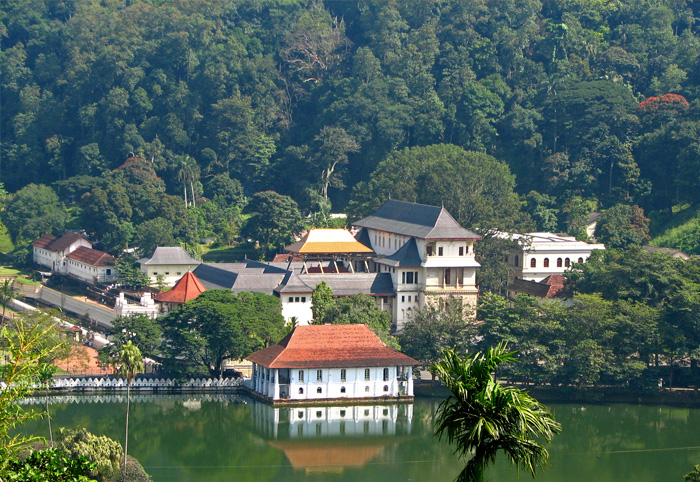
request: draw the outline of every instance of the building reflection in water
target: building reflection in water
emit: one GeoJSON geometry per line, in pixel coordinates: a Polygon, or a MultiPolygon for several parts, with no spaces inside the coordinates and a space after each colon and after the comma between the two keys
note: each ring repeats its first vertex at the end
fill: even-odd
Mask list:
{"type": "Polygon", "coordinates": [[[379,456],[386,448],[411,438],[411,426],[413,415],[413,404],[333,406],[299,407],[275,407],[265,404],[256,404],[251,407],[254,429],[274,447],[284,452],[293,467],[309,472],[320,471],[340,472],[349,467],[361,467],[379,456]]]}

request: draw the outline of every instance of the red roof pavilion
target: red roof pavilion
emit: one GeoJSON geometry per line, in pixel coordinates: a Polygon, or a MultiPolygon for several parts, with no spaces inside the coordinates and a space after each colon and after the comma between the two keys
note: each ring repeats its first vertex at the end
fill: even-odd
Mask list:
{"type": "Polygon", "coordinates": [[[350,325],[320,325],[298,326],[280,342],[249,355],[246,359],[267,368],[321,368],[407,366],[420,365],[418,361],[386,345],[365,324],[352,324],[350,325]]]}
{"type": "Polygon", "coordinates": [[[165,292],[160,293],[154,297],[155,301],[166,303],[170,303],[183,304],[198,297],[202,292],[206,291],[206,289],[199,279],[191,272],[187,272],[175,285],[173,288],[165,292]]]}

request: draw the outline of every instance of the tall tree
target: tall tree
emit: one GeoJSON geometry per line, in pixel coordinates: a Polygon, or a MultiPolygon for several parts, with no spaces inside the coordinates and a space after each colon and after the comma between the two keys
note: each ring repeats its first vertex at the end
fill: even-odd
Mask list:
{"type": "Polygon", "coordinates": [[[2,305],[2,317],[0,320],[0,325],[4,324],[5,320],[6,307],[14,300],[16,296],[16,292],[13,286],[13,280],[5,279],[0,286],[0,305],[2,305]]]}
{"type": "Polygon", "coordinates": [[[139,371],[143,371],[143,357],[139,349],[130,340],[119,350],[118,363],[119,363],[118,370],[120,374],[126,378],[127,382],[127,401],[124,450],[124,456],[123,467],[126,467],[128,446],[129,426],[130,392],[130,388],[136,375],[139,371]]]}
{"type": "Polygon", "coordinates": [[[294,235],[299,234],[303,228],[302,222],[297,203],[291,198],[272,191],[258,192],[253,196],[247,206],[245,211],[251,215],[243,230],[244,235],[258,241],[262,248],[262,258],[264,259],[270,247],[278,249],[294,240],[294,235]]]}
{"type": "Polygon", "coordinates": [[[458,482],[483,482],[485,467],[494,462],[498,452],[503,451],[510,461],[519,468],[527,470],[535,477],[537,469],[547,464],[549,454],[545,447],[536,442],[534,438],[540,438],[548,442],[561,430],[561,426],[544,406],[525,392],[516,388],[502,385],[495,380],[493,374],[500,365],[512,362],[516,352],[507,352],[504,343],[485,352],[462,357],[452,350],[446,350],[441,361],[434,365],[432,369],[452,394],[438,406],[435,434],[439,437],[445,436],[450,443],[456,443],[456,453],[461,457],[473,454],[457,478],[458,482]]]}

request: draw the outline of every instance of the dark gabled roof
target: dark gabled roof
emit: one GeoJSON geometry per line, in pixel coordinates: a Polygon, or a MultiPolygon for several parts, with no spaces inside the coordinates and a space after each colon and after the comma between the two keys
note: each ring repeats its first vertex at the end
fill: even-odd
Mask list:
{"type": "Polygon", "coordinates": [[[360,324],[350,325],[320,325],[298,326],[288,335],[278,343],[249,355],[246,359],[268,368],[320,368],[402,366],[412,366],[420,364],[416,360],[384,344],[366,325],[360,324]]]}
{"type": "Polygon", "coordinates": [[[376,258],[375,262],[393,267],[420,267],[422,261],[420,256],[415,238],[410,238],[403,246],[392,255],[382,258],[376,258]]]}
{"type": "Polygon", "coordinates": [[[306,284],[297,274],[292,271],[289,271],[275,291],[279,293],[311,293],[313,290],[313,288],[306,284]]]}
{"type": "Polygon", "coordinates": [[[341,273],[329,275],[312,273],[314,274],[302,274],[298,277],[307,285],[315,288],[321,281],[325,281],[332,291],[335,296],[349,296],[359,294],[367,294],[373,296],[391,296],[396,295],[390,273],[341,273]]]}
{"type": "Polygon", "coordinates": [[[238,265],[242,269],[246,266],[241,263],[232,263],[228,264],[220,263],[215,264],[201,263],[193,272],[196,276],[208,290],[215,289],[231,289],[235,282],[237,275],[237,270],[228,269],[224,269],[225,266],[238,265]]]}
{"type": "Polygon", "coordinates": [[[564,287],[565,278],[561,275],[551,275],[539,282],[515,278],[505,289],[520,294],[525,294],[539,298],[553,298],[558,296],[561,297],[561,293],[564,287]]]}
{"type": "Polygon", "coordinates": [[[363,228],[359,230],[355,236],[356,240],[365,246],[371,249],[372,249],[372,245],[370,239],[369,233],[367,229],[363,228]]]}
{"type": "Polygon", "coordinates": [[[475,240],[482,239],[479,235],[460,226],[452,216],[442,207],[438,207],[392,200],[388,200],[372,215],[353,224],[357,226],[423,239],[452,239],[475,240]]]}
{"type": "Polygon", "coordinates": [[[49,235],[44,236],[38,240],[32,243],[32,245],[41,248],[54,252],[59,252],[63,251],[79,240],[84,240],[91,244],[82,234],[74,232],[68,232],[59,238],[49,235]]]}
{"type": "Polygon", "coordinates": [[[86,246],[80,246],[65,257],[96,267],[109,266],[114,266],[115,260],[113,256],[104,252],[85,247],[86,246]]]}
{"type": "Polygon", "coordinates": [[[177,246],[179,247],[157,247],[150,258],[137,261],[141,264],[148,265],[196,265],[201,263],[201,261],[195,259],[190,256],[184,248],[177,246]]]}

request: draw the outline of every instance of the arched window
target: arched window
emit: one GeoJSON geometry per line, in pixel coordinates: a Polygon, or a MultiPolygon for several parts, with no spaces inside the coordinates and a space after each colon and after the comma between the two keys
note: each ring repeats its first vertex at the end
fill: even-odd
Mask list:
{"type": "Polygon", "coordinates": [[[570,260],[571,259],[567,258],[565,260],[565,267],[570,267],[570,260]]]}
{"type": "Polygon", "coordinates": [[[546,257],[543,261],[543,267],[548,268],[549,266],[549,259],[547,258],[546,257]]]}
{"type": "Polygon", "coordinates": [[[583,263],[584,261],[582,257],[580,257],[577,262],[579,263],[583,263]]]}
{"type": "Polygon", "coordinates": [[[302,394],[304,393],[304,389],[303,388],[299,388],[298,392],[300,393],[298,394],[302,394]]]}
{"type": "Polygon", "coordinates": [[[557,267],[561,268],[563,265],[562,258],[558,258],[557,261],[557,267]]]}
{"type": "Polygon", "coordinates": [[[340,390],[341,393],[346,393],[346,389],[343,385],[340,390]]]}
{"type": "Polygon", "coordinates": [[[320,394],[322,393],[322,388],[320,387],[317,388],[317,393],[320,394]]]}
{"type": "Polygon", "coordinates": [[[388,392],[389,390],[388,385],[384,385],[383,390],[384,392],[388,392]]]}
{"type": "Polygon", "coordinates": [[[531,258],[530,263],[530,267],[532,268],[536,268],[536,260],[535,258],[531,258]]]}

